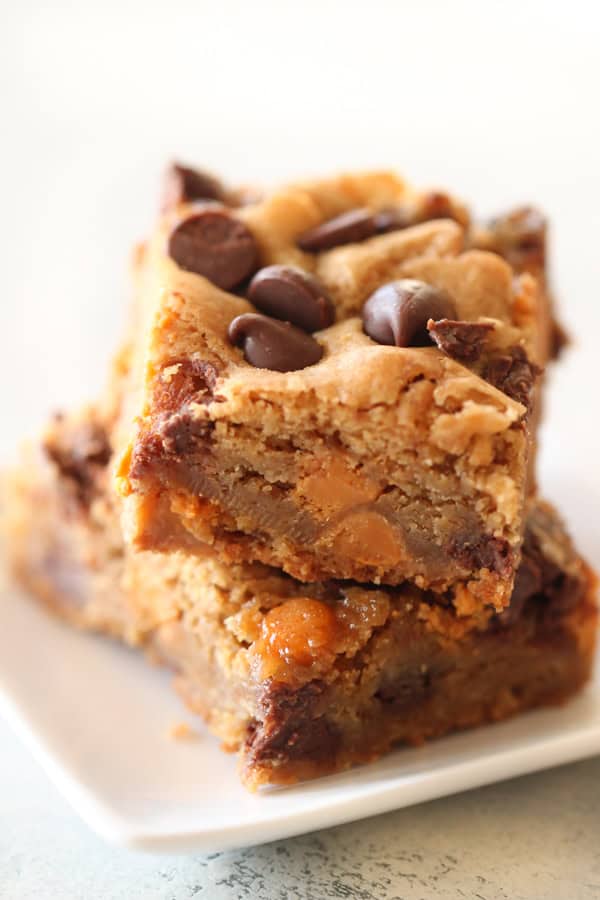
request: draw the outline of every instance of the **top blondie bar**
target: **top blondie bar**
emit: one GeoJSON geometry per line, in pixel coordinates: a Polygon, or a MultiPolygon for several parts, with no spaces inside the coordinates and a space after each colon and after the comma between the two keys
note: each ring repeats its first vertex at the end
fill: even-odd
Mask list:
{"type": "Polygon", "coordinates": [[[177,166],[171,169],[162,214],[152,237],[136,254],[135,382],[120,430],[121,455],[116,478],[125,501],[125,537],[138,549],[199,551],[211,545],[225,562],[262,561],[304,581],[343,579],[394,585],[406,580],[444,595],[467,613],[486,605],[501,609],[509,602],[523,536],[525,507],[532,488],[531,474],[539,374],[554,350],[556,332],[543,275],[543,222],[532,209],[519,210],[483,229],[472,226],[465,206],[441,192],[418,192],[389,172],[365,173],[291,185],[259,196],[227,190],[214,178],[177,166]]]}

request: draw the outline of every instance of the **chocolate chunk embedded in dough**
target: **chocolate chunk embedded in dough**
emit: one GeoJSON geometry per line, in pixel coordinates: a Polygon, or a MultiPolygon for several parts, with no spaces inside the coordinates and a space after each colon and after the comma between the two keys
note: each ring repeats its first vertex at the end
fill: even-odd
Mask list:
{"type": "Polygon", "coordinates": [[[427,324],[430,319],[456,319],[456,308],[453,300],[446,292],[420,281],[412,279],[403,279],[383,285],[370,296],[363,308],[363,324],[366,334],[379,343],[401,347],[430,345],[430,339],[427,329],[427,324]]]}
{"type": "Polygon", "coordinates": [[[164,366],[157,376],[153,390],[153,401],[157,411],[170,413],[179,409],[191,400],[201,403],[207,403],[223,399],[214,395],[214,390],[218,376],[218,372],[214,365],[208,362],[194,359],[181,359],[164,366]]]}
{"type": "Polygon", "coordinates": [[[229,324],[228,335],[232,343],[242,348],[246,359],[252,366],[283,372],[293,371],[305,368],[316,363],[321,359],[323,352],[321,345],[313,338],[305,332],[286,322],[281,322],[259,314],[247,313],[237,317],[229,324]]]}
{"type": "Polygon", "coordinates": [[[479,323],[453,320],[445,318],[435,321],[430,319],[427,324],[427,329],[431,337],[440,349],[449,356],[462,362],[476,362],[481,356],[487,338],[495,326],[491,323],[479,323]]]}
{"type": "Polygon", "coordinates": [[[307,231],[300,235],[297,241],[299,247],[308,252],[318,252],[342,245],[362,241],[376,234],[377,230],[375,218],[369,210],[360,208],[346,212],[307,231]]]}
{"type": "Polygon", "coordinates": [[[541,369],[535,364],[530,362],[523,348],[516,345],[506,352],[491,358],[483,374],[487,381],[512,398],[528,408],[531,400],[531,394],[536,377],[541,373],[541,369]]]}
{"type": "Polygon", "coordinates": [[[213,205],[208,205],[181,221],[171,232],[168,245],[169,256],[183,269],[204,276],[220,288],[230,290],[240,283],[256,269],[258,260],[258,252],[255,239],[244,223],[236,219],[225,210],[213,205]]]}
{"type": "Polygon", "coordinates": [[[77,500],[84,506],[89,505],[95,493],[97,476],[108,465],[111,455],[111,448],[105,428],[93,423],[84,422],[66,433],[65,440],[60,440],[53,436],[45,441],[43,448],[48,458],[54,463],[61,477],[68,480],[74,488],[77,500]]]}
{"type": "Polygon", "coordinates": [[[497,217],[490,224],[490,228],[493,234],[500,253],[514,266],[527,269],[531,266],[543,267],[545,263],[547,222],[545,218],[541,212],[532,206],[521,206],[497,217]]]}
{"type": "Polygon", "coordinates": [[[249,300],[262,312],[278,319],[290,322],[308,332],[316,331],[331,325],[334,319],[334,310],[330,297],[321,283],[313,276],[297,267],[278,265],[272,265],[259,270],[250,283],[248,294],[249,300]]]}
{"type": "Polygon", "coordinates": [[[467,570],[478,570],[484,568],[503,577],[509,576],[514,559],[513,551],[506,540],[483,534],[459,534],[452,540],[447,548],[448,554],[467,570]]]}

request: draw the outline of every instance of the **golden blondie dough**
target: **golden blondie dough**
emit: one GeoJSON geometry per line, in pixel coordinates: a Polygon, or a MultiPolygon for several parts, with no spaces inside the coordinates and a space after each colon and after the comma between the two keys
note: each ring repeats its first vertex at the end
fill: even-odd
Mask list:
{"type": "Polygon", "coordinates": [[[135,351],[135,383],[119,433],[118,484],[125,501],[124,528],[127,541],[138,549],[203,553],[209,544],[226,563],[260,561],[305,581],[337,578],[393,585],[406,581],[448,596],[465,612],[490,605],[499,610],[508,603],[519,558],[534,449],[535,381],[551,352],[551,318],[545,290],[531,272],[514,268],[496,252],[473,248],[479,239],[463,206],[442,193],[418,193],[389,172],[353,175],[281,188],[241,206],[233,193],[195,183],[189,170],[175,169],[165,210],[152,237],[137,255],[136,289],[139,318],[135,351]]]}
{"type": "Polygon", "coordinates": [[[399,743],[417,744],[453,730],[499,720],[531,707],[562,702],[581,687],[590,675],[597,625],[594,578],[575,551],[552,507],[537,500],[529,510],[523,554],[510,604],[503,612],[463,618],[436,596],[409,583],[387,587],[332,580],[307,585],[263,564],[224,564],[213,555],[138,553],[123,543],[110,473],[110,439],[97,410],[92,410],[56,421],[47,432],[43,450],[33,450],[9,483],[9,551],[16,576],[35,596],[72,624],[110,634],[145,649],[151,657],[173,668],[177,689],[191,709],[200,714],[228,750],[238,752],[242,779],[249,788],[310,778],[374,759],[399,743]]]}

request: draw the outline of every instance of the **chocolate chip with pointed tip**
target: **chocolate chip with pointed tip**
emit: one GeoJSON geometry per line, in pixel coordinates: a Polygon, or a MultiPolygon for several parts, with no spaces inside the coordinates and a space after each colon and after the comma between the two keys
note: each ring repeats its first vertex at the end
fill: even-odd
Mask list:
{"type": "Polygon", "coordinates": [[[328,293],[317,278],[297,267],[278,265],[272,265],[259,270],[251,281],[248,292],[248,299],[262,312],[281,320],[289,322],[308,332],[313,332],[331,325],[334,319],[334,308],[328,293]]]}
{"type": "Polygon", "coordinates": [[[232,344],[242,348],[246,360],[253,366],[282,372],[299,370],[315,364],[322,358],[323,350],[320,344],[312,337],[289,323],[276,320],[266,316],[254,313],[245,313],[233,319],[228,328],[228,337],[232,344]]]}
{"type": "Polygon", "coordinates": [[[417,346],[427,346],[432,343],[427,330],[428,319],[456,319],[456,307],[452,298],[444,291],[424,282],[413,279],[402,279],[382,286],[369,297],[362,310],[364,332],[380,344],[402,347],[417,346]]]}
{"type": "Polygon", "coordinates": [[[198,210],[178,223],[172,231],[168,243],[168,252],[172,259],[183,269],[204,276],[221,289],[230,290],[242,282],[256,269],[258,260],[258,251],[255,239],[244,223],[235,218],[226,210],[215,204],[208,204],[203,208],[198,210]]]}
{"type": "Polygon", "coordinates": [[[224,200],[224,190],[220,181],[208,173],[174,163],[168,167],[164,177],[162,197],[162,210],[166,211],[175,207],[181,203],[197,200],[224,200]]]}
{"type": "Polygon", "coordinates": [[[374,215],[367,209],[359,208],[341,214],[305,232],[298,237],[297,244],[303,250],[309,252],[318,252],[349,243],[361,242],[377,233],[374,215]]]}

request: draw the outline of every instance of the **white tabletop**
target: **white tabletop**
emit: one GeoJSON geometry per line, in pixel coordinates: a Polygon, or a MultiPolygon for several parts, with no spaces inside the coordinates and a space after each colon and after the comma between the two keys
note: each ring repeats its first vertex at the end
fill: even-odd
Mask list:
{"type": "MultiPolygon", "coordinates": [[[[275,179],[352,167],[395,166],[421,184],[444,184],[477,201],[484,215],[523,200],[540,203],[552,216],[554,269],[565,316],[594,372],[600,319],[600,129],[598,113],[600,7],[586,0],[525,0],[491,5],[473,0],[363,3],[307,0],[302,4],[264,0],[153,4],[136,0],[92,4],[21,2],[1,11],[0,62],[3,89],[0,158],[2,272],[0,382],[4,387],[0,455],[10,453],[20,435],[34,432],[50,409],[93,397],[123,321],[128,247],[147,227],[155,207],[156,175],[171,155],[215,169],[233,180],[275,179]]],[[[321,833],[260,848],[206,857],[154,858],[107,847],[81,824],[6,727],[0,723],[0,897],[9,900],[244,898],[271,900],[480,898],[575,900],[600,897],[600,758],[321,833]]],[[[597,384],[582,384],[572,360],[557,374],[548,416],[562,409],[564,433],[551,435],[543,453],[545,490],[568,514],[585,505],[590,528],[578,517],[577,541],[593,559],[598,550],[596,505],[587,490],[585,471],[574,472],[568,456],[571,433],[599,456],[597,384]]]]}

